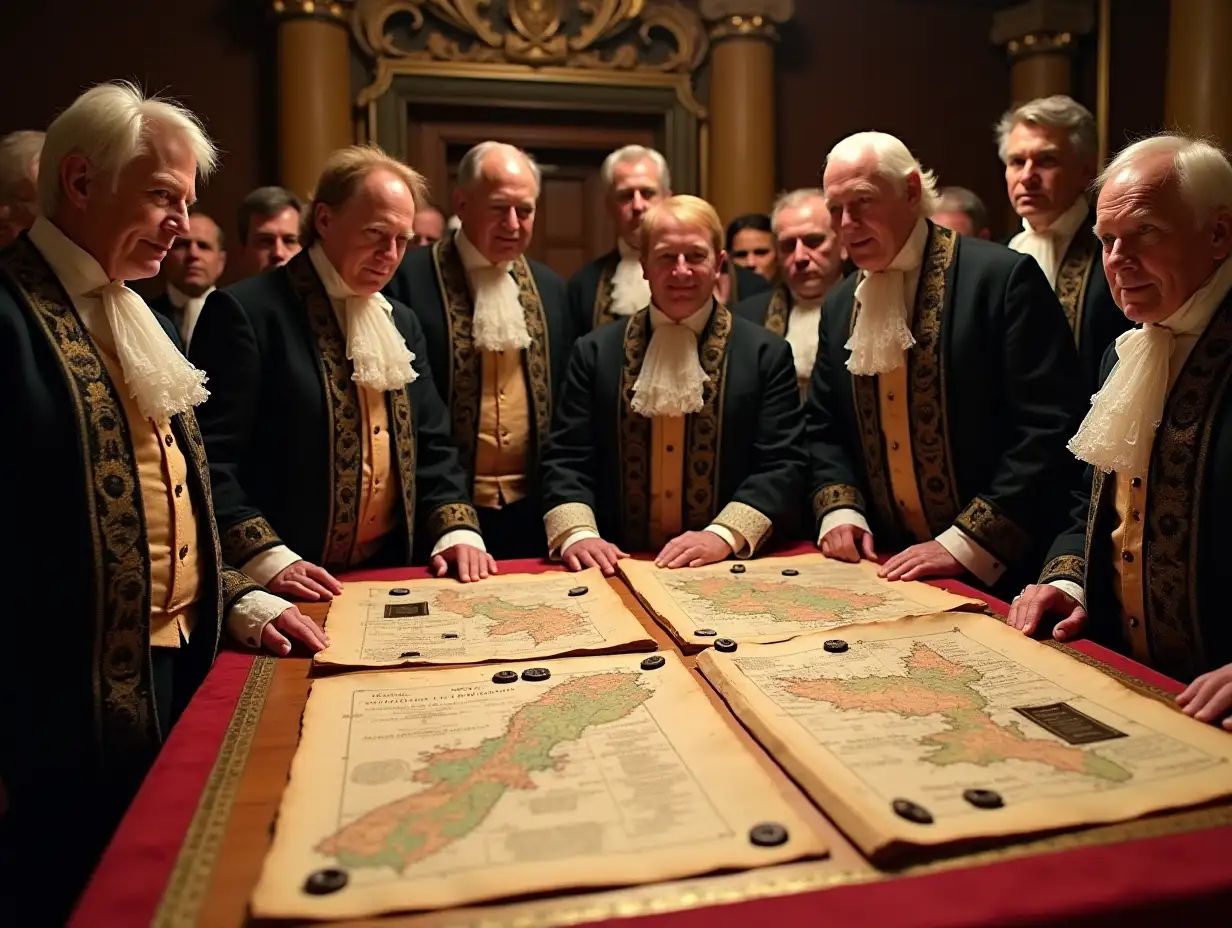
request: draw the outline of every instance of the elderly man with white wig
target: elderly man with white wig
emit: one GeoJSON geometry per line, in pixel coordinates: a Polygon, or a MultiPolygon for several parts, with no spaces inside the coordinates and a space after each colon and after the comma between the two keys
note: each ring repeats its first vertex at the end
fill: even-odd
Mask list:
{"type": "Polygon", "coordinates": [[[934,181],[897,137],[869,132],[845,138],[829,153],[824,172],[825,196],[841,242],[860,271],[837,286],[826,299],[807,408],[818,544],[826,555],[851,561],[907,546],[884,563],[880,575],[893,580],[969,575],[986,588],[998,590],[1035,575],[1051,535],[1062,523],[1065,505],[1049,495],[1076,486],[1080,475],[1064,447],[1081,414],[1082,393],[1075,349],[1056,299],[1035,260],[982,240],[960,236],[929,221],[936,197],[934,181]]]}
{"type": "Polygon", "coordinates": [[[1188,715],[1232,729],[1232,623],[1228,622],[1222,575],[1232,551],[1226,528],[1232,520],[1232,350],[1232,163],[1212,145],[1179,135],[1164,135],[1137,142],[1123,151],[1100,176],[1095,230],[1102,242],[1104,270],[1118,305],[1134,326],[1104,356],[1102,385],[1069,447],[1088,466],[1085,484],[1075,498],[1070,527],[1055,542],[1038,586],[1028,587],[1012,608],[1010,622],[1030,634],[1047,618],[1058,641],[1085,634],[1191,685],[1177,700],[1188,715]]]}
{"type": "Polygon", "coordinates": [[[12,641],[22,650],[0,681],[0,775],[9,808],[0,813],[0,897],[21,909],[23,894],[38,892],[37,916],[16,923],[64,915],[178,715],[212,664],[224,623],[242,642],[289,651],[284,631],[318,650],[324,636],[294,608],[223,565],[202,441],[192,410],[206,399],[205,376],[179,354],[171,325],[162,323],[124,281],[154,277],[176,237],[186,231],[197,177],[210,174],[217,154],[193,114],[169,102],[145,97],[132,84],[103,84],[84,93],[50,125],[42,153],[38,193],[41,218],[0,257],[0,341],[3,346],[0,484],[9,495],[4,507],[12,641]]]}
{"type": "Polygon", "coordinates": [[[452,432],[489,550],[498,559],[532,557],[543,554],[538,468],[548,440],[553,406],[575,335],[564,280],[550,268],[525,256],[533,235],[541,181],[540,170],[530,155],[508,144],[488,140],[473,147],[461,159],[452,199],[461,227],[430,247],[410,250],[385,292],[390,298],[410,304],[424,330],[428,358],[436,383],[452,414],[452,432]]]}

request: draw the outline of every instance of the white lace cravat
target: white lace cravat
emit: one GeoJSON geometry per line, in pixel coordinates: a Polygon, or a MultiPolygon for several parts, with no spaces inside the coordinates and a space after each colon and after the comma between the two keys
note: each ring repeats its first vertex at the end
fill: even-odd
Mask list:
{"type": "Polygon", "coordinates": [[[638,252],[626,244],[623,240],[617,240],[620,258],[612,277],[612,296],[610,308],[611,313],[618,316],[628,316],[649,305],[651,301],[651,291],[645,276],[638,252]]]}
{"type": "Polygon", "coordinates": [[[792,348],[793,358],[798,380],[805,380],[810,377],[816,360],[821,316],[821,299],[810,301],[793,301],[788,320],[786,338],[792,348]]]}
{"type": "Polygon", "coordinates": [[[473,311],[472,336],[475,346],[481,350],[491,352],[520,351],[530,346],[531,340],[525,321],[525,311],[521,304],[518,285],[509,273],[511,263],[505,262],[495,265],[481,254],[460,229],[455,239],[473,295],[473,311]]]}
{"type": "Polygon", "coordinates": [[[142,298],[122,281],[113,281],[94,291],[99,295],[112,334],[126,389],[136,401],[143,416],[157,423],[163,423],[205,401],[209,395],[205,387],[206,373],[194,367],[175,346],[142,298]]]}
{"type": "Polygon", "coordinates": [[[1067,447],[1080,459],[1104,471],[1136,475],[1147,474],[1155,433],[1161,421],[1173,375],[1172,354],[1178,340],[1192,346],[1232,287],[1232,260],[1225,260],[1206,283],[1175,313],[1161,324],[1135,328],[1121,335],[1116,341],[1117,363],[1091,402],[1091,409],[1067,447]]]}
{"type": "Polygon", "coordinates": [[[675,322],[653,306],[649,310],[652,333],[638,378],[634,385],[631,406],[635,412],[648,418],[658,416],[679,416],[700,411],[703,405],[703,391],[707,378],[698,358],[698,335],[705,325],[713,309],[712,302],[681,322],[675,322]]]}
{"type": "Polygon", "coordinates": [[[366,388],[382,392],[399,389],[418,377],[413,368],[414,355],[407,346],[392,317],[392,305],[380,292],[365,296],[358,295],[346,284],[317,243],[310,250],[309,256],[331,300],[344,302],[343,322],[347,342],[347,356],[353,367],[352,380],[366,388]]]}
{"type": "Polygon", "coordinates": [[[856,321],[851,335],[845,346],[850,352],[846,367],[853,374],[871,376],[894,370],[904,363],[904,352],[916,343],[908,325],[908,309],[906,297],[907,274],[913,272],[920,266],[927,240],[927,224],[921,219],[890,265],[884,270],[865,274],[855,290],[856,321]]]}
{"type": "Polygon", "coordinates": [[[1008,246],[1018,252],[1035,258],[1051,285],[1055,286],[1056,277],[1066,250],[1089,212],[1089,206],[1085,198],[1081,197],[1045,230],[1035,231],[1025,218],[1022,223],[1022,231],[1013,237],[1008,246]]]}

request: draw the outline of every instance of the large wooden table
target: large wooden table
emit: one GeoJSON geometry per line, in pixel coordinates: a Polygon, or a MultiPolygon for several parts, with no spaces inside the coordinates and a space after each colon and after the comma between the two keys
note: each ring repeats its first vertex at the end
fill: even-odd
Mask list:
{"type": "MultiPolygon", "coordinates": [[[[642,916],[637,927],[712,928],[717,924],[820,924],[876,926],[1035,924],[1156,924],[1164,917],[1175,924],[1222,923],[1232,909],[1232,804],[1036,839],[989,851],[948,857],[896,871],[877,869],[824,817],[748,735],[698,673],[698,683],[794,805],[826,836],[832,852],[823,860],[630,888],[542,897],[510,903],[382,919],[378,923],[430,928],[506,924],[526,926],[576,925],[642,916]]],[[[271,838],[274,819],[299,736],[300,717],[309,689],[311,661],[303,657],[278,659],[237,652],[223,653],[170,738],[102,860],[70,924],[76,928],[139,925],[232,927],[251,923],[246,905],[271,838]]],[[[1181,687],[1176,683],[1101,647],[1082,642],[1064,650],[1165,701],[1181,687]]],[[[679,652],[621,580],[609,581],[662,648],[679,652]]],[[[359,574],[344,579],[410,579],[427,575],[422,568],[359,574]]],[[[506,573],[557,569],[529,560],[501,565],[506,573]]],[[[980,595],[959,583],[937,584],[966,595],[980,595]]],[[[1005,604],[984,597],[994,613],[1005,614],[1005,604]]],[[[327,608],[308,606],[305,611],[322,621],[327,608]]]]}

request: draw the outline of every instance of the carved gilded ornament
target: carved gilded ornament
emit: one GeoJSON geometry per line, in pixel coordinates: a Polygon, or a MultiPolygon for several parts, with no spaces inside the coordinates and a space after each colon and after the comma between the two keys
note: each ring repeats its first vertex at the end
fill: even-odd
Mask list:
{"type": "Polygon", "coordinates": [[[407,61],[475,62],[689,73],[702,64],[708,45],[705,29],[698,16],[676,0],[508,0],[495,10],[493,0],[357,0],[353,21],[354,34],[362,48],[374,58],[407,61]],[[645,53],[653,44],[652,32],[669,43],[669,50],[649,61],[645,53]]]}
{"type": "Polygon", "coordinates": [[[776,25],[788,21],[794,13],[794,0],[699,0],[698,7],[700,14],[710,23],[709,36],[713,42],[729,38],[746,38],[777,39],[778,35],[776,25]]]}
{"type": "Polygon", "coordinates": [[[276,17],[283,19],[308,17],[333,20],[346,25],[354,0],[272,0],[271,8],[276,17]]]}
{"type": "Polygon", "coordinates": [[[1057,53],[1062,52],[1067,53],[1075,50],[1074,37],[1070,32],[1063,32],[1058,34],[1047,33],[1029,34],[1011,40],[1006,43],[1006,51],[1011,61],[1037,54],[1057,53]]]}

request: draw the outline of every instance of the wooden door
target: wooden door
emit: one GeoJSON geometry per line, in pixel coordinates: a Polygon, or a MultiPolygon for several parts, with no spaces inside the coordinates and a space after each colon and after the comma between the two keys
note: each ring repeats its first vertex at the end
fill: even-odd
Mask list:
{"type": "Polygon", "coordinates": [[[541,169],[543,178],[532,241],[527,254],[567,278],[586,263],[613,248],[616,230],[604,207],[604,190],[599,168],[609,152],[628,143],[655,146],[663,128],[646,117],[611,114],[548,112],[452,107],[446,113],[435,107],[411,107],[408,122],[408,160],[428,178],[437,205],[448,215],[459,162],[471,145],[489,139],[508,142],[532,153],[541,169]]]}

